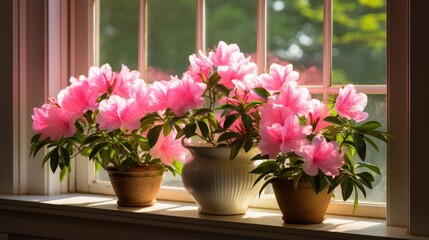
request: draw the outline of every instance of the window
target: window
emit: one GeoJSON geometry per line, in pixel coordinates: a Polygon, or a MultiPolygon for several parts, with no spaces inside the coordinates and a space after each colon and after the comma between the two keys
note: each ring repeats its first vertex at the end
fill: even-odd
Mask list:
{"type": "MultiPolygon", "coordinates": [[[[308,85],[314,97],[323,99],[336,92],[343,84],[352,83],[369,96],[369,102],[366,110],[370,112],[371,120],[377,120],[386,125],[386,1],[328,0],[260,0],[256,1],[240,0],[234,1],[220,0],[180,0],[172,2],[167,0],[130,0],[123,2],[112,0],[95,0],[96,38],[95,51],[98,55],[94,60],[100,64],[109,62],[114,69],[119,69],[122,62],[132,68],[138,68],[149,83],[155,80],[169,79],[169,75],[178,75],[184,72],[188,65],[187,56],[200,49],[212,48],[220,40],[237,43],[243,52],[257,62],[261,72],[268,68],[271,63],[292,63],[300,73],[300,84],[308,85]],[[165,12],[169,12],[169,18],[164,17],[165,12]]],[[[386,146],[381,144],[380,152],[369,152],[368,161],[375,163],[381,167],[383,175],[377,179],[377,183],[366,199],[362,198],[357,214],[378,217],[386,217],[386,146]]],[[[193,201],[183,189],[180,178],[167,174],[163,186],[160,198],[193,201]]],[[[88,191],[96,193],[113,193],[109,186],[107,174],[102,170],[96,175],[91,165],[88,171],[90,177],[83,181],[89,184],[88,191]]],[[[276,208],[276,203],[271,190],[267,189],[264,196],[254,201],[254,206],[276,208]]],[[[350,204],[344,204],[337,196],[338,201],[334,202],[328,211],[332,213],[348,214],[352,212],[350,204]]]]}

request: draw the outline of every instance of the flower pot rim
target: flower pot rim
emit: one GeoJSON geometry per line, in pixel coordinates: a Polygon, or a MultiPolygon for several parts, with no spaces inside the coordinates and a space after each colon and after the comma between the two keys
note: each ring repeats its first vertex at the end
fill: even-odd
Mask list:
{"type": "Polygon", "coordinates": [[[108,166],[106,167],[106,171],[118,172],[135,171],[153,170],[158,170],[158,171],[162,169],[163,168],[161,165],[155,164],[149,164],[151,165],[139,166],[135,166],[129,167],[121,171],[117,170],[120,168],[113,166],[108,166]]]}

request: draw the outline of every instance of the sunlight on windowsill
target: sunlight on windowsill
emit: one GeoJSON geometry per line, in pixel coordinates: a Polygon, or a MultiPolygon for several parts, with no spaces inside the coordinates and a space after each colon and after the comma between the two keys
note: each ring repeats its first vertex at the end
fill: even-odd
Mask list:
{"type": "Polygon", "coordinates": [[[337,234],[342,234],[341,237],[349,238],[341,233],[349,234],[352,239],[357,235],[364,236],[404,238],[416,238],[407,234],[405,228],[393,227],[387,226],[384,219],[361,218],[329,215],[322,224],[303,225],[291,224],[285,224],[282,219],[279,211],[275,210],[251,208],[245,215],[221,216],[199,214],[197,205],[192,203],[188,203],[165,201],[158,201],[154,206],[143,208],[139,208],[117,207],[115,196],[110,196],[87,194],[64,194],[62,195],[43,196],[27,195],[18,196],[4,195],[0,195],[0,205],[9,204],[20,205],[35,208],[52,208],[69,212],[84,213],[90,212],[112,216],[130,217],[135,218],[141,217],[155,219],[162,221],[196,224],[208,226],[221,226],[233,228],[237,227],[251,231],[262,229],[281,233],[282,232],[302,230],[315,231],[322,233],[337,234]],[[65,206],[63,209],[59,206],[65,206]]]}

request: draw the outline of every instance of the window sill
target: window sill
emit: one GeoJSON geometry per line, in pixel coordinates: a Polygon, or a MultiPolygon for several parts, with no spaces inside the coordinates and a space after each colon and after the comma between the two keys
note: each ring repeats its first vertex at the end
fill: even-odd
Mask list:
{"type": "Polygon", "coordinates": [[[278,211],[263,209],[250,209],[245,215],[231,216],[217,216],[198,214],[196,204],[166,201],[160,201],[154,206],[146,208],[125,208],[116,206],[115,196],[80,194],[64,194],[60,195],[45,196],[25,195],[20,196],[0,195],[0,232],[48,238],[85,239],[119,238],[128,239],[144,236],[159,239],[167,239],[171,238],[180,239],[235,239],[354,239],[381,239],[385,238],[420,239],[419,237],[408,235],[405,228],[386,226],[385,220],[336,216],[328,216],[324,223],[312,225],[302,225],[284,224],[278,211]]]}

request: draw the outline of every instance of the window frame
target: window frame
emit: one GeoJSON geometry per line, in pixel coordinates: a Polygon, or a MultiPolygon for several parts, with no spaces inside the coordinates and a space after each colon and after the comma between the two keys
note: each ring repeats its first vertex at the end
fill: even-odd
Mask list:
{"type": "MultiPolygon", "coordinates": [[[[331,85],[331,70],[332,64],[331,60],[332,56],[331,52],[332,46],[332,0],[324,0],[323,40],[323,83],[319,86],[307,86],[312,94],[322,94],[325,100],[329,94],[336,93],[341,86],[337,85],[331,85]]],[[[257,34],[256,61],[258,68],[258,73],[264,72],[267,67],[266,65],[267,11],[267,0],[256,0],[257,6],[257,34]]],[[[331,202],[327,212],[330,214],[349,215],[371,217],[382,218],[386,218],[386,208],[384,204],[371,204],[361,203],[357,211],[353,213],[353,207],[351,203],[347,203],[338,200],[331,202]]],[[[96,176],[90,173],[95,173],[93,163],[87,164],[78,164],[78,173],[88,171],[83,179],[81,175],[76,178],[77,182],[78,190],[91,193],[108,194],[114,194],[110,183],[96,182],[96,176]],[[79,186],[87,184],[89,185],[83,189],[79,186]]],[[[138,61],[139,71],[143,74],[143,79],[147,79],[146,69],[147,59],[147,21],[145,17],[147,10],[147,0],[139,0],[139,31],[138,35],[139,39],[139,57],[138,61]]],[[[206,34],[205,29],[205,0],[196,0],[196,51],[206,48],[205,38],[206,34]]],[[[182,188],[163,186],[157,198],[167,200],[194,202],[193,198],[182,188]]],[[[278,209],[278,205],[274,196],[262,196],[253,201],[249,206],[256,207],[278,209]]],[[[387,94],[387,85],[357,85],[357,89],[368,94],[387,94]]],[[[96,34],[98,32],[97,25],[98,21],[97,12],[94,17],[95,21],[93,28],[96,34]]],[[[94,63],[98,65],[98,50],[94,48],[94,63]]],[[[94,0],[95,10],[100,0],[94,0]]],[[[95,47],[99,38],[95,33],[95,47]]],[[[82,163],[84,159],[76,161],[82,163]]]]}
{"type": "MultiPolygon", "coordinates": [[[[415,211],[417,206],[427,206],[422,210],[427,210],[428,195],[409,188],[411,183],[418,183],[418,173],[427,167],[428,163],[424,161],[419,161],[417,154],[423,151],[425,147],[410,156],[410,142],[416,143],[420,140],[420,145],[412,147],[415,151],[425,143],[415,134],[417,130],[410,131],[410,117],[424,119],[425,111],[410,110],[420,108],[422,103],[410,102],[412,92],[425,90],[419,86],[426,81],[420,76],[413,78],[414,85],[410,85],[411,77],[418,75],[410,69],[411,63],[415,65],[414,69],[424,69],[419,58],[410,58],[410,48],[415,52],[428,47],[415,39],[422,39],[417,29],[424,27],[424,23],[416,18],[425,16],[423,12],[424,1],[413,1],[412,7],[410,0],[403,1],[388,1],[388,41],[387,48],[388,56],[387,67],[388,129],[397,138],[388,144],[388,171],[387,224],[394,226],[406,226],[410,234],[429,235],[429,231],[425,224],[425,211],[420,210],[420,214],[415,211]],[[416,31],[409,31],[412,25],[416,31]],[[411,19],[411,13],[417,16],[411,19]]],[[[42,0],[21,0],[13,1],[13,6],[14,32],[13,36],[14,50],[12,60],[7,56],[0,57],[14,63],[13,78],[9,80],[14,82],[13,89],[13,102],[7,104],[13,105],[13,127],[17,128],[12,136],[7,135],[2,136],[2,143],[6,141],[13,141],[13,158],[8,158],[1,172],[13,173],[13,179],[8,179],[1,187],[0,191],[5,193],[24,194],[28,193],[51,194],[64,191],[64,185],[60,186],[57,176],[51,176],[47,168],[40,172],[40,161],[28,158],[28,142],[32,134],[31,127],[31,110],[35,103],[43,101],[44,97],[28,95],[36,76],[42,80],[40,84],[46,88],[48,82],[58,82],[67,83],[67,79],[48,77],[43,73],[51,66],[44,60],[48,54],[47,48],[53,49],[46,37],[59,30],[54,28],[49,33],[47,25],[54,23],[46,19],[38,20],[38,24],[44,25],[43,34],[35,33],[28,24],[27,18],[41,9],[29,6],[33,4],[43,3],[43,14],[47,17],[49,7],[55,7],[51,3],[56,1],[42,0]],[[39,52],[30,44],[36,40],[45,42],[45,53],[40,56],[39,52]],[[35,70],[40,70],[40,66],[45,70],[40,73],[35,70]],[[26,78],[30,73],[32,78],[26,78]],[[37,66],[31,65],[40,62],[37,66]]],[[[67,76],[85,74],[89,66],[93,65],[92,32],[93,13],[92,1],[82,0],[61,1],[62,8],[53,8],[52,11],[66,10],[65,14],[56,15],[58,21],[70,19],[68,23],[69,45],[69,52],[60,54],[68,54],[68,64],[63,62],[60,67],[68,72],[67,76]]],[[[88,167],[79,168],[79,164],[88,165],[88,161],[84,158],[80,162],[77,158],[76,166],[69,177],[71,181],[74,177],[89,180],[88,167]]],[[[88,183],[73,187],[73,180],[67,187],[69,192],[76,191],[83,191],[88,188],[88,183]]],[[[5,38],[0,40],[1,45],[9,40],[5,38]]],[[[428,130],[420,130],[424,134],[428,130]]],[[[3,1],[0,5],[7,5],[3,1]]]]}

